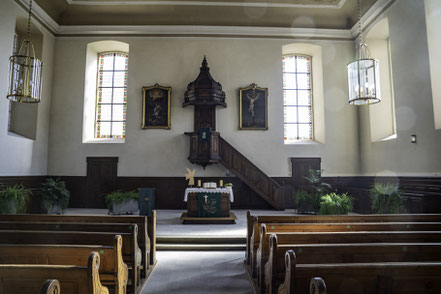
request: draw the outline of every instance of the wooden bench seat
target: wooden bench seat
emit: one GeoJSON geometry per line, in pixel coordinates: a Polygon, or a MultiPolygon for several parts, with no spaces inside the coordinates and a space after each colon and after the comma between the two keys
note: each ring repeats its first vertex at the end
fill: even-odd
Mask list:
{"type": "Polygon", "coordinates": [[[264,277],[263,289],[266,289],[265,293],[276,293],[278,286],[282,283],[285,276],[285,254],[288,250],[292,250],[296,255],[296,264],[319,264],[342,263],[369,263],[392,262],[441,262],[441,243],[361,243],[339,244],[301,244],[303,245],[290,244],[278,245],[276,234],[270,236],[270,251],[268,261],[264,267],[264,277]],[[270,292],[269,288],[273,289],[270,292]]]}
{"type": "Polygon", "coordinates": [[[268,246],[269,234],[273,233],[308,232],[330,232],[373,231],[441,231],[441,222],[392,222],[390,223],[384,222],[382,223],[295,223],[291,224],[283,223],[268,223],[260,225],[260,232],[250,245],[250,266],[253,271],[253,275],[256,276],[257,272],[257,254],[258,248],[264,248],[259,250],[267,251],[269,247],[268,246]]]}
{"type": "Polygon", "coordinates": [[[381,214],[359,215],[297,215],[291,216],[287,215],[255,216],[251,215],[250,211],[247,211],[247,217],[246,262],[249,266],[251,263],[251,244],[259,244],[260,225],[268,223],[355,223],[355,222],[359,223],[398,222],[441,222],[441,214],[381,214]]]}
{"type": "MultiPolygon", "coordinates": [[[[358,231],[356,232],[297,232],[289,233],[285,232],[276,234],[277,236],[278,244],[316,244],[339,243],[406,243],[429,242],[436,243],[441,242],[441,231],[384,231],[380,232],[368,231],[358,231]]],[[[268,238],[268,245],[258,248],[256,260],[257,280],[259,287],[262,286],[264,279],[264,272],[263,267],[268,260],[269,254],[269,235],[268,238]]]]}
{"type": "Polygon", "coordinates": [[[109,294],[107,287],[103,286],[100,281],[98,271],[100,264],[100,258],[98,252],[92,252],[89,256],[87,266],[50,265],[4,264],[0,264],[0,278],[1,282],[0,289],[0,293],[5,294],[34,294],[39,292],[41,287],[48,278],[58,280],[61,288],[61,293],[66,294],[109,294]]]}
{"type": "Polygon", "coordinates": [[[133,216],[85,215],[43,215],[31,214],[9,215],[0,215],[0,221],[19,222],[30,222],[34,223],[38,222],[63,223],[105,223],[112,224],[117,223],[134,224],[138,224],[138,239],[140,248],[143,252],[143,277],[147,277],[147,270],[156,263],[156,211],[154,210],[151,217],[141,216],[133,216]]]}
{"type": "Polygon", "coordinates": [[[310,281],[312,277],[320,277],[326,282],[327,293],[352,294],[356,294],[360,293],[367,294],[404,294],[427,293],[441,293],[441,262],[397,262],[363,263],[311,264],[296,264],[296,257],[294,251],[288,251],[285,255],[285,261],[286,269],[284,282],[278,289],[279,294],[307,293],[310,288],[310,281]]]}
{"type": "Polygon", "coordinates": [[[48,244],[40,245],[16,245],[0,244],[0,264],[36,264],[59,265],[82,265],[87,264],[90,253],[94,251],[100,253],[100,265],[99,273],[102,284],[106,286],[110,286],[115,289],[114,293],[119,294],[125,294],[127,290],[128,274],[128,266],[123,262],[122,251],[122,236],[116,235],[114,239],[114,246],[72,245],[52,245],[48,244]]]}
{"type": "MultiPolygon", "coordinates": [[[[15,230],[16,231],[0,230],[0,244],[53,244],[96,245],[113,246],[114,242],[115,234],[110,232],[89,232],[69,231],[65,232],[53,231],[37,231],[15,230]]],[[[121,235],[123,241],[122,252],[124,262],[126,263],[129,269],[129,277],[135,293],[140,285],[139,281],[140,275],[142,256],[136,239],[137,233],[137,225],[132,225],[133,229],[132,233],[120,233],[117,235],[121,235]]]]}

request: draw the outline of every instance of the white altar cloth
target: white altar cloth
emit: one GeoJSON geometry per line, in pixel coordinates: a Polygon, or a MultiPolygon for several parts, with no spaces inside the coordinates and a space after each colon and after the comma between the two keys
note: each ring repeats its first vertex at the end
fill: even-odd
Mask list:
{"type": "Polygon", "coordinates": [[[187,202],[189,192],[190,193],[229,193],[230,197],[230,202],[234,202],[234,199],[233,190],[231,187],[227,187],[225,188],[218,188],[212,189],[214,188],[209,189],[205,188],[187,188],[185,191],[184,202],[187,202]]]}

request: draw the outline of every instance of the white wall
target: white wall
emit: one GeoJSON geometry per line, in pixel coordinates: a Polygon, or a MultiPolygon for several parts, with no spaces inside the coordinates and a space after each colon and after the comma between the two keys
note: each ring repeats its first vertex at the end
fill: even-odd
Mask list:
{"type": "Polygon", "coordinates": [[[441,132],[435,130],[434,122],[429,61],[426,29],[424,1],[414,0],[401,0],[396,2],[385,15],[389,20],[391,54],[393,73],[393,84],[395,101],[396,117],[397,139],[371,143],[369,129],[369,119],[367,109],[360,109],[360,136],[362,161],[361,172],[365,175],[441,175],[441,157],[440,153],[441,141],[441,132]],[[411,143],[410,139],[412,134],[417,134],[417,144],[411,143]]]}
{"type": "Polygon", "coordinates": [[[35,140],[30,139],[8,132],[9,101],[6,97],[8,82],[9,56],[12,56],[13,40],[16,20],[16,16],[27,17],[27,14],[12,0],[2,0],[0,3],[0,17],[1,21],[0,32],[0,68],[0,176],[43,175],[47,175],[47,154],[48,150],[49,114],[52,85],[52,74],[54,42],[54,38],[43,28],[37,23],[35,23],[41,32],[43,32],[43,45],[42,58],[44,63],[43,72],[43,85],[42,100],[38,107],[37,131],[35,140]]]}
{"type": "Polygon", "coordinates": [[[441,75],[441,35],[440,31],[441,23],[441,1],[437,0],[425,0],[425,6],[427,31],[428,39],[431,76],[434,110],[435,127],[439,130],[441,129],[441,84],[438,79],[441,75]]]}
{"type": "MultiPolygon", "coordinates": [[[[217,109],[217,129],[223,137],[270,176],[288,176],[290,172],[289,157],[321,156],[325,175],[353,175],[359,173],[357,108],[347,105],[347,87],[346,64],[354,57],[353,42],[341,41],[310,41],[323,47],[323,75],[324,83],[326,144],[283,145],[282,46],[294,41],[251,39],[189,38],[115,38],[130,45],[128,88],[128,106],[126,140],[124,144],[82,144],[82,127],[86,49],[88,43],[108,39],[79,38],[60,38],[56,39],[53,93],[50,133],[48,174],[82,176],[86,174],[86,156],[119,156],[118,176],[183,176],[186,167],[193,167],[187,159],[189,151],[189,139],[183,133],[193,130],[193,107],[182,108],[184,94],[187,85],[197,77],[204,54],[214,78],[221,83],[226,94],[228,107],[217,109]],[[269,131],[238,131],[238,89],[254,82],[260,86],[269,88],[269,131]],[[141,87],[156,84],[172,87],[171,130],[141,130],[141,87]]],[[[196,176],[222,176],[226,173],[222,166],[216,165],[197,169],[196,176]]]]}

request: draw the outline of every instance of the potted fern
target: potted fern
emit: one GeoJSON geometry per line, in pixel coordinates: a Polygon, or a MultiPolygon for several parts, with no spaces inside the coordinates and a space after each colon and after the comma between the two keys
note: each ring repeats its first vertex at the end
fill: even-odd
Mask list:
{"type": "Polygon", "coordinates": [[[139,194],[135,191],[123,192],[118,190],[110,193],[105,196],[106,203],[109,210],[109,214],[132,214],[138,210],[138,204],[139,194]]]}
{"type": "Polygon", "coordinates": [[[41,195],[41,201],[43,209],[47,211],[48,214],[61,214],[63,210],[67,208],[69,203],[70,195],[70,191],[66,189],[65,182],[57,178],[56,180],[49,178],[42,184],[41,195]]]}
{"type": "Polygon", "coordinates": [[[0,192],[0,214],[12,214],[21,213],[25,212],[26,208],[26,203],[30,194],[30,191],[26,190],[22,184],[17,184],[13,186],[8,186],[6,185],[1,187],[0,192]]]}
{"type": "Polygon", "coordinates": [[[401,196],[401,192],[396,184],[388,183],[376,183],[371,187],[370,191],[371,203],[371,207],[373,212],[379,214],[394,213],[398,213],[402,212],[403,208],[403,200],[401,196]]]}
{"type": "Polygon", "coordinates": [[[321,170],[309,170],[309,175],[305,178],[309,185],[305,190],[298,190],[296,193],[295,202],[298,213],[303,214],[317,214],[320,209],[320,201],[322,196],[326,195],[326,193],[332,189],[331,185],[321,181],[321,170]]]}
{"type": "Polygon", "coordinates": [[[321,197],[320,206],[320,214],[347,214],[352,210],[353,206],[352,202],[352,198],[346,193],[340,195],[333,192],[321,197]]]}

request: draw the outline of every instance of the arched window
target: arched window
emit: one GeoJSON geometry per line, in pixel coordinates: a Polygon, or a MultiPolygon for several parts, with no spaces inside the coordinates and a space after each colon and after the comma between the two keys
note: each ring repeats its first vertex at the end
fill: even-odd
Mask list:
{"type": "Polygon", "coordinates": [[[283,55],[283,84],[284,106],[284,139],[285,143],[292,143],[297,141],[313,139],[313,123],[312,100],[311,72],[312,64],[312,57],[308,55],[293,54],[283,55]]]}
{"type": "Polygon", "coordinates": [[[127,87],[128,71],[129,45],[126,43],[115,41],[99,41],[87,44],[84,96],[83,125],[83,143],[124,143],[126,134],[127,87]]]}
{"type": "Polygon", "coordinates": [[[121,52],[108,52],[99,54],[98,67],[97,95],[96,116],[96,121],[95,138],[125,138],[126,105],[127,103],[127,85],[128,63],[128,54],[121,52]]]}
{"type": "Polygon", "coordinates": [[[283,45],[282,49],[284,112],[284,144],[313,143],[325,143],[325,124],[324,101],[323,80],[322,47],[314,44],[296,43],[283,45]]]}

